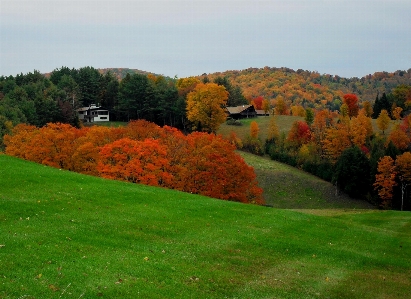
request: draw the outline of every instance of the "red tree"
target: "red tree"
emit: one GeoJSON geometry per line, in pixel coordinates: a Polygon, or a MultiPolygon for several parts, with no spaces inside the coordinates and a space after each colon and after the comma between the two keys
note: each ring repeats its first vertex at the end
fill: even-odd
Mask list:
{"type": "Polygon", "coordinates": [[[293,123],[291,130],[290,130],[288,135],[287,140],[292,143],[299,147],[303,144],[307,143],[310,139],[311,137],[311,133],[310,128],[306,122],[302,121],[297,121],[293,123]]]}
{"type": "Polygon", "coordinates": [[[262,96],[258,96],[260,97],[257,97],[252,100],[252,104],[255,108],[257,110],[261,110],[263,109],[262,106],[264,99],[262,96]]]}
{"type": "Polygon", "coordinates": [[[351,117],[355,117],[357,116],[359,111],[358,98],[355,94],[345,94],[343,97],[343,101],[348,107],[348,114],[351,119],[351,117]]]}

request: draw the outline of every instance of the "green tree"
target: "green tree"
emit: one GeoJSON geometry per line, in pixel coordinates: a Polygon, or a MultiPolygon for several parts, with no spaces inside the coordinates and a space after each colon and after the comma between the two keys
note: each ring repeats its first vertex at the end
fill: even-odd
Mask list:
{"type": "Polygon", "coordinates": [[[411,86],[405,85],[406,84],[402,84],[400,85],[399,85],[393,89],[392,94],[394,98],[394,102],[397,106],[402,108],[405,109],[406,107],[405,103],[406,103],[408,95],[411,90],[411,86]]]}
{"type": "Polygon", "coordinates": [[[116,116],[116,113],[114,109],[118,104],[119,82],[110,70],[109,72],[102,76],[101,81],[100,93],[99,98],[100,96],[100,105],[107,109],[111,111],[110,117],[113,121],[116,116]]]}
{"type": "Polygon", "coordinates": [[[219,77],[221,76],[214,78],[213,82],[219,85],[224,86],[226,90],[228,93],[227,106],[231,107],[240,106],[238,105],[248,104],[248,103],[242,92],[241,88],[238,86],[233,86],[230,82],[228,78],[229,77],[219,77]]]}
{"type": "Polygon", "coordinates": [[[125,78],[120,82],[119,91],[119,98],[118,109],[121,113],[122,119],[128,121],[132,119],[140,119],[144,118],[144,103],[147,97],[147,91],[149,87],[150,83],[148,78],[144,75],[140,74],[132,74],[134,75],[127,74],[125,78]]]}
{"type": "Polygon", "coordinates": [[[307,108],[305,111],[305,122],[310,126],[311,126],[314,120],[314,113],[312,109],[311,108],[307,108]]]}
{"type": "Polygon", "coordinates": [[[377,118],[380,114],[382,112],[380,111],[385,109],[388,112],[390,112],[393,102],[390,100],[389,99],[385,93],[384,92],[381,98],[379,98],[377,94],[377,96],[373,107],[373,118],[377,118]]]}
{"type": "Polygon", "coordinates": [[[92,104],[98,104],[100,92],[100,83],[102,77],[98,71],[92,67],[87,66],[79,69],[77,76],[74,78],[78,84],[81,96],[81,100],[84,106],[88,106],[92,104]]]}
{"type": "Polygon", "coordinates": [[[78,74],[78,70],[69,68],[64,66],[61,67],[61,68],[53,70],[51,74],[50,75],[50,80],[54,85],[58,85],[61,79],[64,75],[71,77],[75,80],[78,74]]]}
{"type": "Polygon", "coordinates": [[[370,167],[369,162],[366,156],[357,146],[344,150],[335,165],[335,170],[332,181],[338,188],[346,193],[350,196],[356,198],[363,198],[370,189],[370,167]]]}

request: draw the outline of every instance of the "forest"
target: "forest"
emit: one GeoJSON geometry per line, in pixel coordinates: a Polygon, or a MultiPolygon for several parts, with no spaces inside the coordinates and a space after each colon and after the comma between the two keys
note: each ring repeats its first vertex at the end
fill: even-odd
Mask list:
{"type": "Polygon", "coordinates": [[[236,201],[262,203],[261,195],[253,171],[235,153],[236,148],[261,155],[266,153],[273,159],[301,168],[335,184],[337,189],[357,198],[367,200],[382,208],[411,209],[410,193],[407,187],[411,184],[411,115],[411,70],[392,73],[380,72],[360,78],[349,79],[307,71],[282,68],[268,68],[231,71],[186,78],[170,78],[146,72],[123,69],[98,70],[91,67],[76,69],[61,67],[46,75],[37,72],[0,78],[0,147],[8,154],[52,166],[99,176],[154,185],[236,201]],[[257,123],[252,123],[249,137],[241,141],[233,131],[228,141],[215,134],[227,118],[224,108],[248,104],[273,115],[267,140],[259,140],[257,123]],[[110,111],[111,120],[129,122],[128,126],[123,129],[86,127],[79,120],[75,109],[97,103],[110,111]],[[274,115],[291,115],[303,117],[303,121],[295,122],[288,134],[279,134],[274,115]],[[370,118],[377,119],[378,131],[374,132],[370,118]],[[233,187],[240,184],[247,188],[240,192],[233,187]],[[206,189],[211,184],[220,190],[206,189]],[[396,125],[389,128],[391,121],[396,125]]]}

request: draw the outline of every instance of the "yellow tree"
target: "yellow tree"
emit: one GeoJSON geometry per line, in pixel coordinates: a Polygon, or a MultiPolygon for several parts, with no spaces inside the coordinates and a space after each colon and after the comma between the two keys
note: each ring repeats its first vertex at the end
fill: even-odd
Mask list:
{"type": "Polygon", "coordinates": [[[378,127],[383,133],[384,136],[385,132],[389,127],[391,119],[390,118],[388,114],[387,110],[383,109],[384,110],[381,110],[380,114],[376,121],[378,127]]]}
{"type": "Polygon", "coordinates": [[[351,120],[350,125],[350,132],[352,143],[360,148],[365,145],[367,138],[372,136],[373,132],[372,126],[371,119],[365,115],[365,111],[361,109],[357,117],[353,117],[351,120]]]}
{"type": "Polygon", "coordinates": [[[187,119],[192,122],[194,130],[209,132],[216,132],[221,124],[226,120],[226,114],[224,110],[228,97],[228,93],[223,85],[221,86],[214,83],[198,83],[192,92],[187,95],[187,119]]]}
{"type": "Polygon", "coordinates": [[[306,116],[306,112],[304,108],[300,105],[293,105],[295,106],[291,106],[291,112],[293,116],[299,116],[304,117],[306,116]]]}
{"type": "Polygon", "coordinates": [[[250,136],[253,138],[257,139],[258,137],[259,131],[259,127],[256,121],[252,121],[250,125],[250,136]]]}
{"type": "Polygon", "coordinates": [[[262,110],[264,110],[265,116],[270,110],[270,102],[266,99],[264,99],[262,103],[262,110]]]}
{"type": "Polygon", "coordinates": [[[349,116],[349,109],[347,105],[348,104],[343,103],[345,104],[342,104],[340,108],[340,112],[341,118],[345,118],[349,116]]]}
{"type": "Polygon", "coordinates": [[[268,135],[267,139],[269,140],[278,139],[279,137],[279,131],[278,127],[276,123],[276,117],[273,115],[270,119],[268,130],[268,135]]]}
{"type": "Polygon", "coordinates": [[[395,118],[393,119],[400,120],[401,118],[401,114],[403,110],[401,107],[396,107],[396,108],[392,110],[392,116],[395,118]]]}
{"type": "Polygon", "coordinates": [[[366,116],[369,117],[371,117],[373,113],[373,109],[370,103],[371,102],[365,101],[363,104],[363,108],[366,116]]]}
{"type": "Polygon", "coordinates": [[[181,78],[177,80],[176,85],[178,92],[179,96],[182,98],[186,99],[187,94],[194,90],[197,84],[201,83],[202,82],[198,79],[194,77],[189,77],[187,78],[181,78]]]}
{"type": "Polygon", "coordinates": [[[325,137],[322,143],[324,153],[331,161],[336,162],[341,155],[344,150],[352,146],[350,135],[350,130],[349,126],[345,123],[340,123],[335,126],[327,128],[325,131],[325,137]]]}
{"type": "Polygon", "coordinates": [[[287,106],[285,101],[283,97],[282,96],[278,96],[276,99],[275,107],[274,110],[276,115],[287,115],[289,114],[287,106]]]}
{"type": "Polygon", "coordinates": [[[325,133],[327,128],[333,125],[333,119],[328,110],[322,110],[317,112],[313,120],[313,122],[311,126],[312,134],[312,140],[319,155],[321,156],[323,155],[322,146],[323,141],[325,138],[325,133]]]}

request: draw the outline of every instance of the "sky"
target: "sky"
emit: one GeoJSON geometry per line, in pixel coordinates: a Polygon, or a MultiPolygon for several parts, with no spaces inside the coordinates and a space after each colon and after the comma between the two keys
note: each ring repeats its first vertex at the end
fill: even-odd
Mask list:
{"type": "Polygon", "coordinates": [[[0,76],[23,74],[37,70],[45,74],[63,66],[74,68],[89,66],[96,68],[132,68],[179,78],[229,70],[240,70],[252,67],[287,67],[295,70],[300,69],[345,77],[360,77],[379,71],[407,70],[411,68],[411,0],[290,0],[286,1],[230,0],[209,1],[201,0],[179,1],[175,0],[161,1],[153,0],[145,1],[39,0],[0,0],[0,76]]]}

